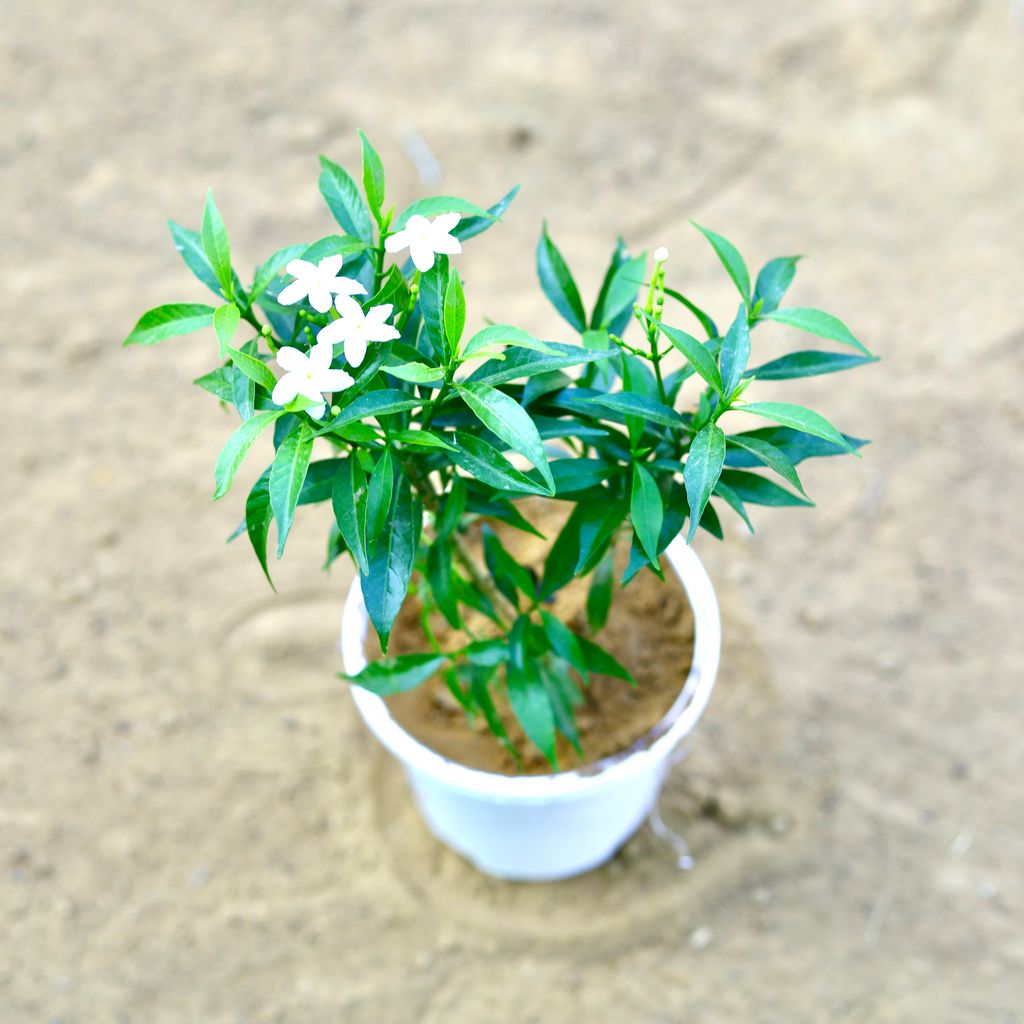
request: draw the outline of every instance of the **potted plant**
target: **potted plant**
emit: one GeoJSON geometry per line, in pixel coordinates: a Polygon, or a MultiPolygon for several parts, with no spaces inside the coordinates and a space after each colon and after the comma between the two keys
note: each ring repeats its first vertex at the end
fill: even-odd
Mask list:
{"type": "Polygon", "coordinates": [[[752,281],[740,252],[722,236],[699,227],[736,287],[739,302],[725,329],[666,279],[667,250],[631,256],[620,239],[589,313],[566,262],[544,227],[535,256],[541,287],[574,336],[553,342],[497,321],[472,329],[457,263],[464,243],[500,222],[517,188],[488,209],[452,196],[424,198],[398,212],[385,204],[385,175],[379,156],[362,133],[362,192],[344,169],[323,157],[319,186],[341,232],[274,252],[245,286],[234,268],[227,232],[211,195],[198,232],[169,225],[184,262],[218,297],[216,304],[174,303],[143,314],[124,344],[143,345],[213,326],[220,365],[196,381],[241,420],[216,460],[214,500],[227,494],[241,464],[262,434],[273,440],[273,458],[247,494],[242,526],[269,581],[268,537],[273,522],[281,557],[298,507],[328,502],[333,512],[326,564],[347,553],[359,573],[345,604],[342,643],[344,675],[370,728],[402,762],[432,831],[491,874],[520,879],[564,878],[604,862],[636,829],[653,806],[673,748],[698,720],[714,684],[720,637],[714,590],[689,544],[700,529],[721,537],[719,510],[728,508],[751,527],[748,505],[810,506],[795,467],[806,458],[858,452],[859,442],[804,406],[749,398],[752,384],[835,372],[873,361],[869,352],[837,318],[815,309],[782,305],[799,257],[773,258],[752,281]],[[644,578],[677,601],[666,618],[664,596],[626,617],[617,634],[659,651],[682,639],[693,648],[657,673],[663,703],[625,731],[611,729],[606,709],[647,686],[633,679],[634,658],[605,641],[609,621],[644,578]],[[489,770],[422,741],[399,703],[413,693],[427,694],[426,716],[437,713],[502,760],[489,770]],[[843,350],[803,349],[751,366],[751,331],[770,322],[836,342],[843,350]],[[739,410],[762,425],[727,431],[722,418],[739,410]],[[374,658],[366,645],[371,624],[383,654],[374,658]]]}

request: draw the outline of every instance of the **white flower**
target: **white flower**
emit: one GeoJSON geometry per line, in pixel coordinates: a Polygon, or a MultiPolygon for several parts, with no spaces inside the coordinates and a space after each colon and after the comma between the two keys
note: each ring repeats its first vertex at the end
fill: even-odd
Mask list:
{"type": "Polygon", "coordinates": [[[663,246],[660,246],[654,250],[653,257],[656,263],[664,263],[668,261],[669,257],[669,251],[667,247],[663,246]]]}
{"type": "Polygon", "coordinates": [[[278,296],[277,301],[283,305],[291,305],[307,297],[314,309],[321,313],[328,312],[332,303],[332,294],[365,294],[366,289],[357,280],[337,276],[343,264],[343,255],[334,255],[323,258],[315,265],[307,260],[295,259],[286,264],[286,272],[297,279],[285,287],[278,296]]]}
{"type": "Polygon", "coordinates": [[[420,272],[426,272],[434,266],[435,254],[457,254],[462,252],[461,242],[450,234],[462,217],[457,213],[444,213],[431,220],[419,214],[409,217],[403,229],[385,238],[385,248],[388,253],[395,253],[409,247],[411,260],[420,272]]]}
{"type": "Polygon", "coordinates": [[[322,328],[317,335],[317,344],[343,344],[346,361],[352,367],[357,367],[362,363],[368,342],[382,342],[399,338],[401,333],[394,327],[386,323],[394,307],[390,304],[378,305],[365,312],[355,300],[345,296],[338,296],[334,305],[341,317],[322,328]]]}
{"type": "Polygon", "coordinates": [[[317,419],[323,417],[326,407],[322,393],[344,391],[354,383],[352,376],[342,369],[330,369],[333,353],[332,345],[317,343],[307,354],[294,347],[281,347],[277,354],[277,364],[287,372],[278,381],[272,393],[272,402],[283,407],[300,395],[320,404],[306,410],[317,419]]]}

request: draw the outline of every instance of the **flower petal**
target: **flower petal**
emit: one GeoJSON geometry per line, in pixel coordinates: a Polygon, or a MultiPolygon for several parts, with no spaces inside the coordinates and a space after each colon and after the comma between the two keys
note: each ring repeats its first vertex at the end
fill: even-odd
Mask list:
{"type": "Polygon", "coordinates": [[[305,410],[309,415],[318,420],[323,419],[326,409],[326,403],[322,403],[319,405],[313,406],[305,410]]]}
{"type": "Polygon", "coordinates": [[[410,236],[408,230],[401,230],[387,237],[384,243],[385,250],[389,253],[396,253],[408,247],[410,243],[410,236]]]}
{"type": "Polygon", "coordinates": [[[278,365],[286,371],[305,371],[308,361],[306,354],[294,347],[284,346],[279,349],[276,358],[278,365]]]}
{"type": "Polygon", "coordinates": [[[373,307],[366,312],[366,319],[373,322],[384,323],[390,317],[393,310],[393,304],[382,304],[373,307]]]}
{"type": "Polygon", "coordinates": [[[444,213],[435,217],[432,223],[432,231],[439,234],[447,234],[451,232],[461,219],[460,213],[444,213]]]}
{"type": "Polygon", "coordinates": [[[347,295],[339,294],[335,299],[334,304],[335,308],[344,320],[362,322],[365,318],[362,308],[354,299],[347,295]]]}
{"type": "Polygon", "coordinates": [[[301,379],[296,373],[289,373],[284,376],[278,381],[273,390],[271,397],[273,402],[280,406],[284,406],[298,395],[301,379]]]}
{"type": "Polygon", "coordinates": [[[335,254],[322,258],[318,264],[318,270],[323,277],[335,277],[341,269],[344,261],[343,254],[335,254]]]}
{"type": "Polygon", "coordinates": [[[410,245],[410,255],[415,266],[422,273],[429,271],[434,265],[435,257],[434,250],[429,242],[415,241],[410,245]]]}
{"type": "Polygon", "coordinates": [[[333,356],[333,345],[328,341],[322,342],[318,339],[318,343],[310,349],[308,360],[310,370],[317,376],[325,371],[329,369],[333,356]]]}
{"type": "Polygon", "coordinates": [[[355,294],[366,294],[366,289],[361,283],[354,279],[346,277],[341,277],[327,284],[329,290],[338,294],[354,295],[355,294]]]}
{"type": "Polygon", "coordinates": [[[292,282],[282,289],[277,297],[277,301],[283,305],[291,305],[305,298],[308,293],[308,284],[303,280],[300,279],[292,282]]]}
{"type": "Polygon", "coordinates": [[[360,366],[365,356],[367,341],[364,332],[360,332],[360,336],[351,335],[345,339],[344,347],[345,357],[349,366],[354,367],[360,366]]]}
{"type": "Polygon", "coordinates": [[[308,277],[316,272],[316,267],[310,262],[301,258],[297,258],[290,261],[286,266],[286,272],[295,277],[308,277]]]}
{"type": "Polygon", "coordinates": [[[322,372],[317,379],[318,385],[325,391],[336,392],[343,391],[354,384],[354,378],[348,373],[341,369],[330,369],[322,372]]]}
{"type": "Polygon", "coordinates": [[[428,233],[430,228],[430,222],[428,218],[419,214],[414,214],[407,219],[405,226],[405,230],[412,236],[422,235],[428,233]]]}
{"type": "Polygon", "coordinates": [[[401,336],[399,331],[393,326],[386,324],[372,324],[367,331],[361,332],[365,337],[367,341],[382,342],[397,339],[401,336]]]}
{"type": "Polygon", "coordinates": [[[325,313],[330,310],[332,303],[332,297],[330,291],[321,284],[318,283],[311,286],[309,290],[309,300],[314,309],[321,313],[325,313]]]}
{"type": "Polygon", "coordinates": [[[432,237],[430,243],[436,253],[449,255],[462,253],[462,246],[459,240],[448,234],[442,234],[432,237]]]}
{"type": "Polygon", "coordinates": [[[320,402],[323,397],[320,389],[317,385],[317,381],[307,379],[304,376],[298,379],[299,386],[297,393],[313,401],[320,402]]]}
{"type": "Polygon", "coordinates": [[[317,334],[317,343],[323,343],[333,346],[342,342],[348,332],[348,328],[345,320],[335,320],[320,329],[317,334]]]}

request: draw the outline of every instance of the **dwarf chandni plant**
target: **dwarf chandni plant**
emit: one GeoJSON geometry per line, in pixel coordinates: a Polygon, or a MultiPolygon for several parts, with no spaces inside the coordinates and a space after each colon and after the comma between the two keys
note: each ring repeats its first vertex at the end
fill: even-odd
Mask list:
{"type": "Polygon", "coordinates": [[[781,305],[799,257],[773,258],[752,283],[744,259],[727,239],[699,226],[739,293],[738,307],[725,330],[685,295],[666,284],[667,250],[631,256],[620,239],[589,314],[565,259],[544,228],[535,256],[542,290],[572,330],[571,340],[542,340],[515,326],[495,322],[467,332],[467,306],[456,262],[464,243],[498,223],[518,189],[487,209],[447,195],[421,199],[398,213],[384,205],[385,175],[379,155],[362,134],[362,192],[342,167],[323,158],[319,189],[343,233],[280,249],[259,266],[247,287],[234,270],[226,229],[211,195],[198,233],[170,223],[175,243],[189,269],[219,297],[217,305],[181,303],[160,306],[144,314],[124,343],[147,345],[212,325],[221,365],[194,382],[234,409],[241,421],[216,460],[214,500],[227,494],[237,470],[261,434],[273,436],[274,456],[247,496],[243,526],[268,580],[267,536],[273,520],[281,556],[298,506],[330,501],[333,509],[326,564],[347,551],[358,569],[367,609],[385,653],[394,621],[411,588],[421,603],[425,651],[374,661],[352,681],[384,696],[409,689],[440,673],[468,715],[481,715],[502,744],[511,747],[499,708],[509,706],[527,735],[554,765],[557,732],[579,747],[574,715],[593,672],[629,679],[629,673],[597,641],[616,591],[645,569],[661,574],[659,555],[684,528],[689,542],[699,528],[722,537],[716,500],[750,524],[748,505],[809,506],[796,466],[805,458],[855,452],[862,444],[802,405],[747,399],[751,384],[844,371],[874,358],[839,319],[817,309],[781,305]],[[565,502],[570,511],[538,574],[518,563],[491,527],[496,522],[537,534],[518,503],[529,495],[565,502]],[[750,368],[751,331],[769,321],[844,345],[848,351],[799,350],[750,368]],[[580,577],[588,577],[586,635],[571,629],[546,610],[552,596],[580,577]],[[429,622],[438,614],[469,639],[458,649],[442,651],[429,622]],[[737,408],[768,423],[760,428],[725,434],[721,417],[737,408]],[[619,537],[631,542],[625,572],[616,573],[613,555],[619,537]],[[491,625],[484,635],[470,634],[465,622],[469,609],[491,625]],[[684,331],[668,303],[704,337],[684,331]],[[695,400],[685,407],[680,395],[689,380],[695,400]]]}

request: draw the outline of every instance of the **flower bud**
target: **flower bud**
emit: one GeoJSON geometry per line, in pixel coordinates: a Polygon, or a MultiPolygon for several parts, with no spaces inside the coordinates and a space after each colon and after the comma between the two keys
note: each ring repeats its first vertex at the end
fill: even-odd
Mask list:
{"type": "Polygon", "coordinates": [[[669,257],[669,251],[667,247],[663,246],[659,246],[654,250],[653,255],[655,262],[660,263],[664,263],[668,261],[669,257]]]}

